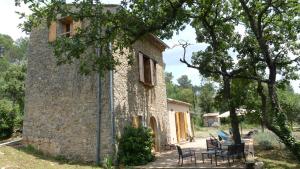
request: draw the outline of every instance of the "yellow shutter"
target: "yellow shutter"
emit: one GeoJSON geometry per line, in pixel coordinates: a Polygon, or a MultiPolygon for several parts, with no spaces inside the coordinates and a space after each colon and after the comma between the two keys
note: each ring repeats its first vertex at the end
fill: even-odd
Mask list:
{"type": "Polygon", "coordinates": [[[140,127],[141,123],[141,120],[140,116],[134,116],[132,120],[132,126],[136,128],[140,127]]]}
{"type": "MultiPolygon", "coordinates": [[[[185,136],[187,136],[188,133],[187,113],[186,112],[184,112],[184,123],[185,125],[184,125],[185,126],[185,136]]],[[[186,137],[185,137],[186,138],[186,137]]]]}
{"type": "Polygon", "coordinates": [[[176,112],[175,115],[176,124],[177,132],[176,131],[177,137],[177,141],[180,142],[181,136],[180,132],[181,134],[180,127],[180,123],[179,112],[176,112]]]}
{"type": "Polygon", "coordinates": [[[144,67],[143,54],[139,52],[139,72],[140,80],[141,82],[145,82],[144,71],[144,67]]]}
{"type": "Polygon", "coordinates": [[[48,37],[48,41],[51,42],[55,41],[56,40],[56,36],[57,32],[56,29],[57,29],[56,22],[54,21],[52,21],[49,27],[48,37]]]}
{"type": "Polygon", "coordinates": [[[82,23],[81,23],[80,19],[79,21],[74,21],[73,24],[72,29],[73,29],[71,33],[71,35],[75,35],[78,31],[78,28],[81,28],[82,23]]]}

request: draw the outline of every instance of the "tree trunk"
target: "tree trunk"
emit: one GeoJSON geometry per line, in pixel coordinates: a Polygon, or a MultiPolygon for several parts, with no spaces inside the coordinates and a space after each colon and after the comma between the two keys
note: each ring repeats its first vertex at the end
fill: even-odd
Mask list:
{"type": "MultiPolygon", "coordinates": [[[[261,106],[262,112],[262,120],[265,126],[276,135],[279,137],[279,138],[291,152],[295,155],[298,160],[299,162],[300,160],[300,143],[297,143],[291,132],[287,126],[286,123],[286,117],[284,113],[280,112],[275,112],[275,123],[271,123],[266,113],[267,107],[267,101],[266,96],[263,91],[263,88],[260,82],[258,84],[258,88],[257,90],[261,98],[262,104],[262,108],[261,106]]],[[[273,105],[279,108],[279,109],[276,110],[280,110],[280,107],[279,103],[275,101],[277,96],[274,96],[275,94],[272,86],[268,85],[269,92],[269,96],[270,98],[272,94],[272,100],[271,98],[272,112],[276,111],[273,105]]]]}
{"type": "Polygon", "coordinates": [[[231,79],[230,79],[227,77],[223,77],[224,85],[224,98],[227,103],[228,103],[228,107],[230,111],[230,116],[231,124],[233,135],[233,139],[235,144],[240,144],[241,142],[241,138],[239,130],[239,121],[237,116],[235,107],[232,102],[231,97],[231,79]]]}

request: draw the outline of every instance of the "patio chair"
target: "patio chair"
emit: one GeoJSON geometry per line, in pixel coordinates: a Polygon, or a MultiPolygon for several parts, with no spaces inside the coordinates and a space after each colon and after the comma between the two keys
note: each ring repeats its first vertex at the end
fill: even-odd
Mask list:
{"type": "Polygon", "coordinates": [[[215,158],[216,166],[217,164],[217,157],[219,156],[223,158],[224,161],[224,158],[227,158],[229,167],[230,165],[230,159],[231,157],[234,164],[234,161],[235,157],[240,157],[242,156],[245,160],[246,162],[245,152],[244,154],[245,147],[245,143],[241,143],[241,144],[228,145],[227,151],[222,151],[221,153],[217,153],[215,158]]]}
{"type": "Polygon", "coordinates": [[[221,149],[221,145],[217,139],[213,138],[208,138],[210,139],[206,139],[207,152],[208,151],[210,150],[221,149]]]}
{"type": "Polygon", "coordinates": [[[181,147],[177,145],[176,145],[178,152],[179,157],[178,164],[180,164],[180,158],[181,160],[181,167],[183,164],[183,158],[191,157],[191,162],[194,156],[195,164],[196,166],[196,157],[195,150],[187,149],[185,150],[181,149],[181,147]]]}
{"type": "Polygon", "coordinates": [[[211,165],[212,163],[212,159],[213,155],[217,155],[215,154],[220,153],[221,149],[222,150],[220,142],[217,139],[213,138],[208,138],[210,139],[206,139],[207,150],[201,153],[202,157],[203,164],[204,162],[204,156],[206,153],[207,157],[211,159],[211,165]]]}

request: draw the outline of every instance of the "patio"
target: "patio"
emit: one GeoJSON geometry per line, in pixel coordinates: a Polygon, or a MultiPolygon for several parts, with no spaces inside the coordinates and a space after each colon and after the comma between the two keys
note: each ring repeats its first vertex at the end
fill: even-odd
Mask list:
{"type": "MultiPolygon", "coordinates": [[[[178,153],[176,149],[170,150],[166,150],[159,153],[156,153],[156,159],[155,161],[143,166],[138,166],[134,168],[245,168],[245,162],[237,158],[233,164],[231,159],[231,165],[229,166],[226,159],[223,161],[222,159],[218,158],[218,164],[216,167],[214,157],[211,165],[211,159],[206,157],[205,155],[204,162],[203,164],[201,152],[207,151],[206,150],[206,139],[204,138],[196,138],[194,142],[187,142],[179,144],[181,148],[185,149],[186,148],[190,148],[196,151],[196,166],[194,160],[192,161],[191,162],[190,158],[185,158],[183,162],[183,166],[178,165],[178,153]]],[[[249,151],[253,151],[253,146],[252,142],[246,142],[246,146],[249,146],[249,151]]]]}

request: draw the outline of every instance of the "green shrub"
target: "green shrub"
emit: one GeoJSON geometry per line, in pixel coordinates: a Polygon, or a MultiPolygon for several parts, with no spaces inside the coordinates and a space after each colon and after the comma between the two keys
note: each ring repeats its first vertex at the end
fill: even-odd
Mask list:
{"type": "Polygon", "coordinates": [[[15,115],[13,105],[14,104],[10,101],[5,99],[1,99],[3,100],[0,100],[0,140],[11,136],[13,132],[14,124],[15,115]]]}
{"type": "Polygon", "coordinates": [[[272,143],[273,142],[271,142],[268,140],[260,140],[262,141],[258,142],[259,146],[265,150],[269,150],[274,149],[274,147],[272,143]]]}
{"type": "Polygon", "coordinates": [[[107,155],[104,159],[103,167],[106,169],[113,169],[114,168],[113,165],[113,161],[112,157],[108,156],[107,155]]]}
{"type": "Polygon", "coordinates": [[[154,156],[151,152],[153,145],[153,139],[152,134],[150,129],[144,127],[134,128],[132,126],[128,126],[124,128],[124,132],[122,136],[119,140],[119,148],[118,157],[119,163],[130,166],[139,165],[143,165],[149,162],[154,160],[154,156]]]}
{"type": "Polygon", "coordinates": [[[281,145],[280,144],[278,140],[279,140],[277,136],[270,132],[260,132],[254,135],[254,140],[257,145],[258,143],[258,146],[262,149],[266,150],[270,150],[277,146],[277,147],[281,145]]]}
{"type": "Polygon", "coordinates": [[[195,128],[198,129],[204,126],[203,118],[202,118],[199,116],[192,116],[192,121],[194,125],[195,128]]]}

